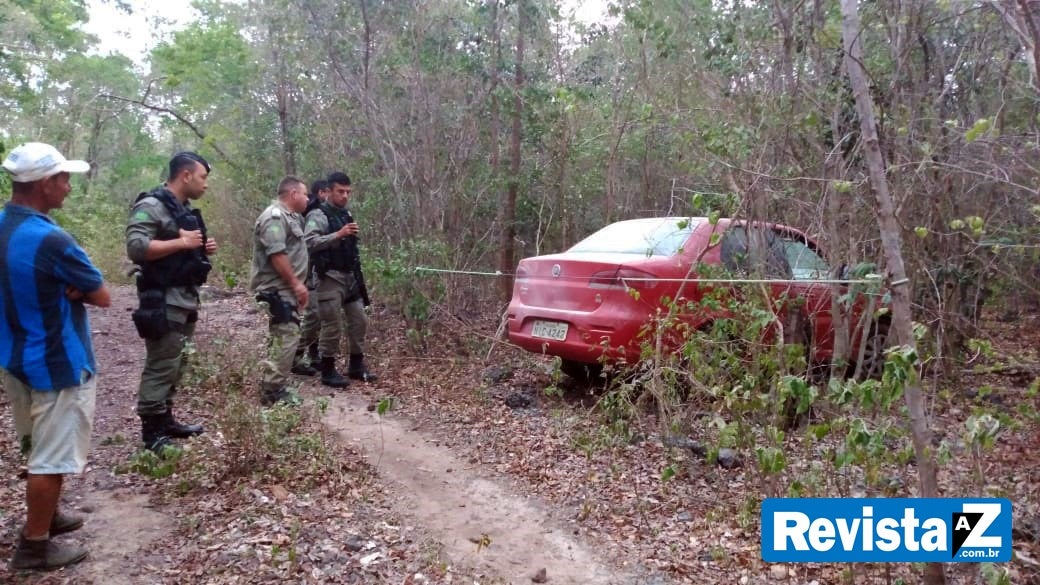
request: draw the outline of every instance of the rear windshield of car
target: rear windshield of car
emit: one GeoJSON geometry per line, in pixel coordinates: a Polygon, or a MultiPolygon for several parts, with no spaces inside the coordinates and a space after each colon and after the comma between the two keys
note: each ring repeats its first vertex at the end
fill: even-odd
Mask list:
{"type": "Polygon", "coordinates": [[[681,250],[698,224],[698,220],[682,218],[657,218],[625,221],[612,224],[601,229],[570,248],[567,252],[586,253],[608,253],[637,254],[645,256],[673,256],[681,250]]]}

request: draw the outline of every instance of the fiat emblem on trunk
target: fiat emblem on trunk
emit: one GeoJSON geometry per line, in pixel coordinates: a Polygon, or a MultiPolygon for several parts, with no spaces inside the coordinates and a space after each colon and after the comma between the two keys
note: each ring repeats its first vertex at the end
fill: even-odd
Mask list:
{"type": "Polygon", "coordinates": [[[561,268],[559,264],[554,264],[552,267],[551,271],[552,275],[554,278],[558,278],[560,276],[561,272],[561,268]]]}

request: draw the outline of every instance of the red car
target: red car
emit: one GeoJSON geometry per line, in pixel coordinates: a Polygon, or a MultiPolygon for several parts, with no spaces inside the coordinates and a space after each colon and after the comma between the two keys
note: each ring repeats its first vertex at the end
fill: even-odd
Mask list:
{"type": "MultiPolygon", "coordinates": [[[[604,362],[637,363],[640,359],[641,332],[665,304],[666,298],[698,302],[710,287],[726,286],[725,278],[707,282],[699,280],[694,268],[718,266],[727,278],[764,280],[775,298],[805,299],[797,304],[813,364],[829,364],[834,354],[834,330],[831,308],[834,273],[817,244],[802,232],[789,226],[725,219],[713,223],[707,218],[666,217],[623,221],[608,225],[562,253],[528,258],[519,262],[507,318],[509,341],[529,351],[562,358],[562,371],[576,377],[598,372],[604,362]]],[[[865,302],[854,304],[851,356],[864,360],[860,370],[875,373],[880,366],[888,324],[862,318],[865,302]],[[864,322],[872,325],[861,352],[859,346],[864,322]]],[[[692,329],[703,329],[721,315],[705,311],[684,317],[692,329]]]]}

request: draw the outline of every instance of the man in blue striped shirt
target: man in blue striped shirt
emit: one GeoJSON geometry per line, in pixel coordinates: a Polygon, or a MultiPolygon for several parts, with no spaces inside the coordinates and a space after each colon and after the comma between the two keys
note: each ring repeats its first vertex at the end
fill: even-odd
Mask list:
{"type": "Polygon", "coordinates": [[[85,303],[107,308],[111,300],[100,273],[77,242],[46,214],[62,206],[70,190],[69,174],[87,172],[89,163],[65,159],[54,147],[40,143],[26,143],[12,150],[2,164],[12,178],[12,198],[0,214],[0,378],[8,395],[17,433],[29,461],[26,491],[27,515],[11,565],[13,569],[52,569],[78,562],[88,554],[82,547],[58,544],[51,537],[80,528],[84,520],[57,512],[64,474],[82,472],[86,462],[94,411],[97,373],[85,303]]]}

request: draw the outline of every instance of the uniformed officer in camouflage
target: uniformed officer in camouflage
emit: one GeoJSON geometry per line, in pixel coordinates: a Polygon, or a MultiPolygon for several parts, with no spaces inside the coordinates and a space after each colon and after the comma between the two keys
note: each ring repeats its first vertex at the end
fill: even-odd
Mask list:
{"type": "Polygon", "coordinates": [[[363,307],[369,304],[360,263],[360,256],[357,237],[359,229],[347,207],[352,190],[350,177],[341,172],[333,172],[328,177],[329,193],[325,202],[306,215],[305,239],[311,256],[311,263],[317,279],[318,314],[321,321],[319,345],[322,384],[334,387],[344,387],[349,382],[336,371],[335,361],[339,353],[341,338],[346,335],[350,353],[347,375],[351,378],[368,382],[376,381],[377,377],[368,371],[364,363],[364,340],[368,322],[363,307]],[[342,326],[346,314],[346,328],[342,326]]]}
{"type": "MultiPolygon", "coordinates": [[[[306,284],[311,292],[309,302],[304,313],[300,339],[294,360],[292,373],[311,377],[319,372],[314,366],[319,362],[318,343],[321,324],[318,314],[317,295],[313,294],[318,281],[310,270],[306,284]]],[[[304,216],[326,200],[329,192],[328,184],[323,178],[312,182],[307,205],[304,216]]]]}
{"type": "Polygon", "coordinates": [[[134,321],[146,345],[146,357],[138,392],[137,410],[142,426],[142,438],[147,448],[158,452],[173,437],[187,437],[203,432],[202,425],[178,423],[173,416],[173,401],[186,364],[185,346],[193,336],[200,306],[199,287],[209,273],[208,255],[217,252],[217,241],[207,234],[200,213],[192,208],[191,201],[201,198],[206,191],[210,165],[194,152],[180,152],[170,160],[168,181],[149,192],[140,194],[130,211],[126,233],[126,254],[140,269],[137,276],[141,305],[134,315],[134,321]]]}
{"type": "Polygon", "coordinates": [[[300,335],[300,311],[308,305],[309,292],[305,282],[308,269],[309,259],[303,236],[303,219],[301,213],[307,208],[307,186],[297,177],[288,176],[281,180],[278,187],[278,198],[259,215],[254,228],[254,244],[250,288],[269,311],[269,339],[266,359],[262,362],[261,403],[267,406],[288,399],[290,395],[286,387],[300,335]]]}

